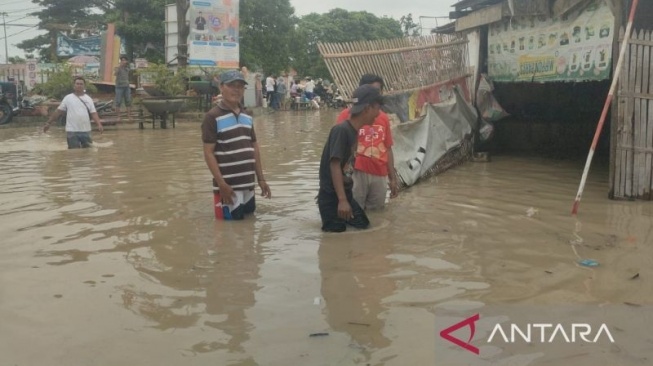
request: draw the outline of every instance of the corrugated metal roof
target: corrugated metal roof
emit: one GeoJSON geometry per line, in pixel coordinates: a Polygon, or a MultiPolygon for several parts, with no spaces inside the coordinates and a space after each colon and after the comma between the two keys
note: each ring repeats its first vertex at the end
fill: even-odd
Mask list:
{"type": "Polygon", "coordinates": [[[455,29],[456,21],[431,29],[430,33],[435,34],[448,34],[455,33],[455,29]]]}

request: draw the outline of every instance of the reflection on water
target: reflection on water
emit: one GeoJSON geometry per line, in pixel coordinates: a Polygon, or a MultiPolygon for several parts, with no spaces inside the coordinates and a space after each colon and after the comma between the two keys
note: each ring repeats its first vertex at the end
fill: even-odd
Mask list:
{"type": "MultiPolygon", "coordinates": [[[[214,222],[210,178],[202,156],[199,121],[180,122],[175,129],[140,130],[128,125],[97,136],[94,149],[67,151],[63,130],[44,135],[32,128],[0,128],[0,294],[0,364],[282,365],[421,365],[436,364],[434,317],[436,308],[506,304],[625,303],[650,304],[653,296],[652,273],[653,208],[645,203],[607,201],[605,193],[606,170],[593,168],[578,220],[568,215],[582,167],[574,163],[498,156],[490,163],[469,163],[406,190],[383,211],[370,213],[373,230],[322,235],[315,200],[320,152],[336,113],[330,110],[266,114],[255,119],[267,177],[274,199],[258,199],[256,216],[242,222],[214,222]],[[601,267],[588,268],[577,265],[578,259],[595,259],[601,267]]],[[[539,364],[527,348],[518,364],[539,364]]],[[[588,354],[579,364],[604,361],[588,354]]],[[[624,355],[602,355],[618,364],[624,355]]]]}

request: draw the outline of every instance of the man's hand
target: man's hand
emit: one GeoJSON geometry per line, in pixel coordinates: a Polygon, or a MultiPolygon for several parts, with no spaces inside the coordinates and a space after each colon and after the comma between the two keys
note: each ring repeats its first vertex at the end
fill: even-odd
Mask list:
{"type": "Polygon", "coordinates": [[[97,128],[101,135],[103,132],[103,126],[99,121],[97,124],[97,128]]]}
{"type": "Polygon", "coordinates": [[[353,218],[352,208],[351,207],[348,201],[346,199],[344,200],[340,200],[338,204],[338,217],[344,220],[349,220],[353,218]]]}
{"type": "Polygon", "coordinates": [[[46,131],[48,131],[50,127],[50,123],[48,122],[46,122],[43,128],[43,132],[46,133],[48,132],[46,131]]]}
{"type": "Polygon", "coordinates": [[[270,197],[271,199],[271,191],[265,180],[261,180],[258,182],[262,191],[261,196],[262,196],[269,199],[270,197]]]}
{"type": "Polygon", "coordinates": [[[390,179],[388,184],[390,189],[390,199],[395,198],[397,197],[399,192],[399,187],[396,178],[392,178],[394,179],[390,179]]]}
{"type": "Polygon", "coordinates": [[[233,205],[234,201],[233,200],[234,192],[230,185],[223,181],[218,183],[220,194],[222,201],[226,204],[233,205]]]}

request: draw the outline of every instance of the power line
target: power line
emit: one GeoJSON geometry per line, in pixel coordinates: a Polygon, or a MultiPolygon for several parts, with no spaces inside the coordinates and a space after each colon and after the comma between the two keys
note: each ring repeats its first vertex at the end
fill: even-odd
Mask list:
{"type": "Polygon", "coordinates": [[[12,37],[12,36],[20,34],[30,30],[37,27],[39,25],[35,25],[31,27],[18,32],[13,33],[8,35],[5,37],[0,38],[0,40],[2,40],[6,38],[12,37]]]}
{"type": "Polygon", "coordinates": [[[43,9],[39,7],[33,7],[35,8],[19,9],[21,10],[8,11],[5,13],[10,14],[14,14],[24,12],[31,12],[33,11],[43,9]]]}
{"type": "Polygon", "coordinates": [[[24,0],[20,1],[17,1],[4,4],[5,5],[10,5],[14,4],[23,3],[26,1],[24,0]]]}
{"type": "Polygon", "coordinates": [[[6,22],[7,25],[9,25],[16,21],[31,17],[33,16],[26,15],[28,16],[24,16],[20,18],[19,18],[9,21],[6,22]]]}
{"type": "Polygon", "coordinates": [[[7,26],[12,27],[31,27],[38,26],[41,24],[7,24],[7,26]]]}

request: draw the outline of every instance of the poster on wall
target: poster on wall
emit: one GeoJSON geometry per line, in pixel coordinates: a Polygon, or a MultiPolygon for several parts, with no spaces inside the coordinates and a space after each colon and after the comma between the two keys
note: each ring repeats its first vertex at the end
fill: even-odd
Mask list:
{"type": "Polygon", "coordinates": [[[559,18],[549,18],[541,16],[514,17],[490,25],[488,41],[488,71],[492,80],[500,82],[513,81],[544,82],[549,81],[584,81],[609,79],[611,74],[612,44],[614,33],[614,17],[608,5],[602,0],[594,0],[584,7],[559,18]]]}
{"type": "Polygon", "coordinates": [[[214,66],[220,68],[239,68],[239,0],[192,0],[189,10],[190,16],[189,49],[189,65],[214,66]]]}
{"type": "Polygon", "coordinates": [[[39,71],[38,64],[36,59],[29,59],[26,61],[27,73],[27,78],[26,86],[28,90],[31,90],[38,82],[38,80],[37,75],[39,71]]]}

